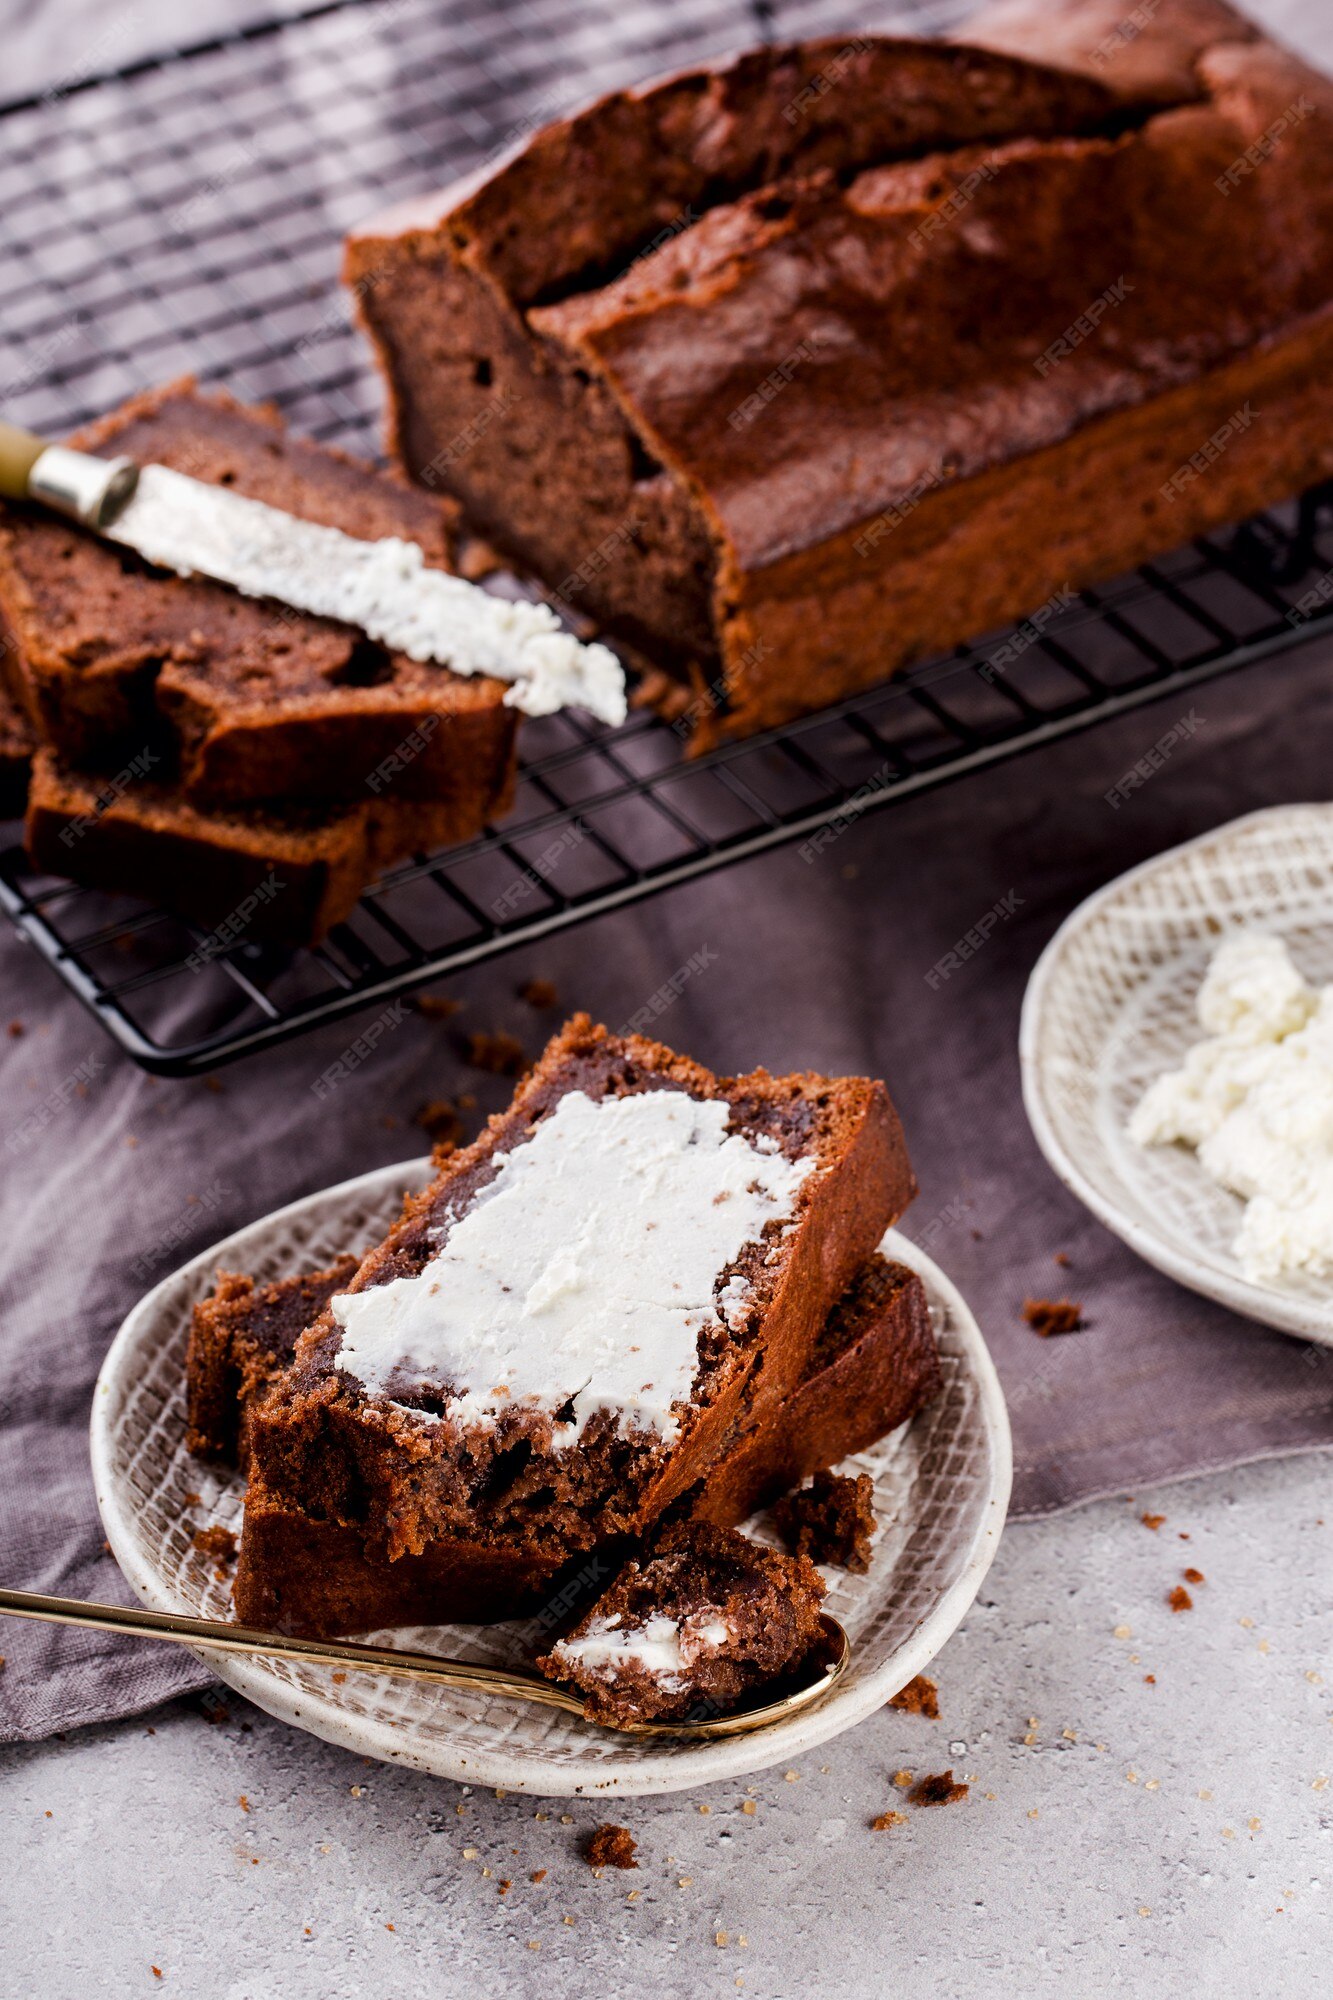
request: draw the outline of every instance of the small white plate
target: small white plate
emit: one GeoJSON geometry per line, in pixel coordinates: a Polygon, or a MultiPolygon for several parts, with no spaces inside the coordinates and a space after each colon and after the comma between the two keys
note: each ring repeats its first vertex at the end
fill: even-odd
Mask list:
{"type": "Polygon", "coordinates": [[[1080,905],[1058,930],[1033,971],[1024,1001],[1020,1037],[1024,1102],[1038,1145],[1060,1178],[1101,1221],[1150,1263],[1178,1282],[1264,1325],[1333,1346],[1333,1283],[1299,1274],[1272,1286],[1248,1281],[1231,1249],[1245,1205],[1206,1176],[1192,1151],[1178,1146],[1140,1149],[1127,1138],[1126,1120],[1145,1088],[1201,1038],[1194,1002],[1211,954],[1226,931],[1257,928],[1282,936],[1305,977],[1316,985],[1333,981],[1333,805],[1297,806],[1261,810],[1165,853],[1123,875],[1080,905]]]}
{"type": "MultiPolygon", "coordinates": [[[[658,1743],[608,1733],[558,1711],[353,1671],[335,1686],[327,1669],[240,1660],[199,1651],[219,1676],[268,1712],[360,1753],[404,1763],[444,1777],[541,1794],[655,1793],[730,1778],[792,1758],[861,1720],[922,1670],[959,1624],[991,1562],[1005,1517],[1011,1480],[1011,1436],[998,1380],[976,1322],[952,1284],[916,1247],[890,1231],[885,1253],[917,1268],[927,1285],[942,1353],[945,1391],[913,1421],[847,1464],[874,1475],[879,1532],[869,1575],[830,1571],[828,1604],[853,1638],[853,1663],[828,1700],[756,1735],[702,1742],[658,1743]]],[[[109,1543],[133,1588],[154,1609],[230,1618],[230,1588],[191,1543],[201,1525],[241,1526],[243,1488],[240,1479],[189,1457],[184,1448],[184,1366],[190,1306],[211,1290],[218,1265],[266,1280],[314,1268],[376,1239],[396,1217],[404,1189],[426,1184],[427,1161],[378,1170],[292,1204],[213,1246],[153,1289],[127,1317],[103,1364],[94,1401],[91,1444],[97,1498],[109,1543]]],[[[535,1625],[403,1629],[391,1642],[495,1663],[522,1664],[535,1625]]]]}

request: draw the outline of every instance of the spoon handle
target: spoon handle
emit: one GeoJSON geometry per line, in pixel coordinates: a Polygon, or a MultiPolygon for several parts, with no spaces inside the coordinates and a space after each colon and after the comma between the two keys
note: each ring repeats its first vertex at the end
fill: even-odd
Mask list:
{"type": "Polygon", "coordinates": [[[581,1714],[582,1703],[534,1673],[443,1658],[428,1653],[342,1641],[305,1639],[198,1617],[94,1603],[57,1596],[0,1588],[0,1614],[155,1638],[243,1655],[283,1659],[336,1668],[360,1668],[495,1694],[499,1693],[581,1714]]]}

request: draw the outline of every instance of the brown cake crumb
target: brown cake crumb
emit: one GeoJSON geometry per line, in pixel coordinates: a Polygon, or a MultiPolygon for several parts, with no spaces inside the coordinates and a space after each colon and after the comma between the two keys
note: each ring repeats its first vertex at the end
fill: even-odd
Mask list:
{"type": "Polygon", "coordinates": [[[956,1802],[966,1797],[970,1787],[965,1783],[954,1781],[952,1768],[942,1772],[923,1776],[914,1786],[908,1795],[909,1803],[918,1806],[933,1806],[956,1802]]]}
{"type": "Polygon", "coordinates": [[[549,980],[541,978],[531,978],[522,983],[518,989],[518,996],[535,1010],[544,1011],[554,1009],[559,1003],[559,996],[555,985],[549,980]]]}
{"type": "Polygon", "coordinates": [[[232,1531],[218,1525],[197,1531],[192,1538],[192,1546],[200,1553],[224,1565],[234,1562],[237,1552],[237,1535],[232,1531]]]}
{"type": "Polygon", "coordinates": [[[1169,1594],[1167,1600],[1173,1612],[1180,1612],[1193,1608],[1193,1600],[1188,1590],[1182,1585],[1176,1585],[1169,1594]]]}
{"type": "Polygon", "coordinates": [[[25,1031],[24,1024],[19,1020],[16,1019],[9,1022],[7,1031],[10,1037],[15,1038],[21,1037],[25,1031]]]}
{"type": "Polygon", "coordinates": [[[488,1033],[483,1031],[469,1035],[467,1039],[467,1060],[474,1067],[493,1074],[515,1077],[521,1075],[527,1066],[527,1058],[521,1043],[513,1036],[505,1032],[488,1033]]]}
{"type": "Polygon", "coordinates": [[[1144,1526],[1155,1532],[1159,1530],[1166,1520],[1166,1515],[1145,1513],[1140,1518],[1144,1526]]]}
{"type": "Polygon", "coordinates": [[[869,1570],[875,1518],[873,1508],[873,1481],[868,1473],[853,1477],[834,1474],[827,1469],[815,1472],[811,1484],[781,1498],[774,1509],[774,1518],[785,1543],[794,1553],[808,1555],[815,1563],[827,1563],[863,1574],[869,1570]]]}
{"type": "Polygon", "coordinates": [[[1189,1584],[1199,1585],[1204,1583],[1206,1579],[1203,1573],[1195,1567],[1189,1567],[1184,1570],[1183,1575],[1185,1582],[1189,1584]]]}
{"type": "Polygon", "coordinates": [[[1059,1251],[1054,1254],[1054,1263],[1062,1268],[1067,1268],[1071,1265],[1071,1260],[1067,1252],[1059,1251]]]}
{"type": "Polygon", "coordinates": [[[887,1705],[900,1711],[924,1715],[927,1719],[938,1719],[939,1714],[937,1685],[926,1676],[917,1675],[890,1699],[887,1705]]]}
{"type": "Polygon", "coordinates": [[[1024,1304],[1023,1316],[1033,1331],[1043,1338],[1072,1333],[1084,1329],[1081,1303],[1067,1299],[1055,1300],[1028,1298],[1024,1304]]]}
{"type": "Polygon", "coordinates": [[[435,1145],[456,1146],[463,1135],[463,1123],[457,1105],[449,1097],[428,1100],[414,1113],[413,1123],[425,1130],[435,1145]]]}
{"type": "Polygon", "coordinates": [[[584,1857],[590,1867],[614,1867],[620,1869],[637,1869],[638,1864],[634,1857],[637,1843],[627,1829],[608,1823],[597,1828],[589,1837],[584,1848],[584,1857]]]}
{"type": "Polygon", "coordinates": [[[414,998],[415,1009],[428,1019],[445,1020],[451,1018],[461,1010],[463,1003],[447,996],[424,993],[419,993],[414,998]]]}
{"type": "Polygon", "coordinates": [[[908,1816],[895,1810],[888,1810],[875,1817],[871,1823],[872,1830],[887,1830],[897,1825],[906,1824],[908,1816]]]}

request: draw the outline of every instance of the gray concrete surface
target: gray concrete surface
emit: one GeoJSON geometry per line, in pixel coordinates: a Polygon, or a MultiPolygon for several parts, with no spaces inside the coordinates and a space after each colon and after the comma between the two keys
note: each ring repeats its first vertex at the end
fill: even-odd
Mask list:
{"type": "Polygon", "coordinates": [[[1327,1990],[1333,1902],[1333,1519],[1327,1455],[1261,1465],[1009,1530],[976,1607],[938,1660],[939,1722],[886,1710],[801,1763],[690,1794],[604,1806],[483,1793],[366,1761],[277,1724],[230,1695],[225,1721],[182,1705],[141,1721],[4,1754],[0,1773],[0,1992],[33,2000],[161,1992],[207,2000],[303,2000],[612,1994],[866,2000],[908,1989],[949,2000],[1233,1993],[1300,2000],[1327,1990]],[[640,1868],[594,1876],[579,1855],[585,1833],[607,1816],[632,1829],[640,1868]],[[966,1800],[931,1810],[906,1807],[893,1776],[951,1768],[971,1784],[966,1800]],[[1173,1614],[1165,1599],[1188,1565],[1204,1572],[1191,1610],[1173,1614]],[[876,1833],[868,1822],[889,1807],[905,1811],[905,1823],[876,1833]]]}

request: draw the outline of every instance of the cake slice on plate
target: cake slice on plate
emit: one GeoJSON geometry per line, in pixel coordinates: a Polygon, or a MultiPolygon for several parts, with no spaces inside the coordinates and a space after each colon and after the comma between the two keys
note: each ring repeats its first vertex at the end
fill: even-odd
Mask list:
{"type": "MultiPolygon", "coordinates": [[[[302,1337],[293,1360],[252,1407],[248,1421],[251,1476],[268,1507],[360,1526],[365,1543],[391,1560],[424,1554],[441,1536],[563,1559],[619,1535],[640,1535],[705,1475],[737,1428],[767,1423],[806,1375],[828,1316],[915,1190],[899,1125],[884,1085],[862,1079],[720,1077],[640,1036],[617,1037],[576,1016],[476,1143],[453,1158],[302,1337]]],[[[262,1565],[242,1560],[246,1591],[263,1592],[262,1565]]]]}
{"type": "MultiPolygon", "coordinates": [[[[474,1622],[517,1616],[562,1599],[559,1550],[542,1562],[530,1547],[465,1536],[436,1536],[421,1554],[392,1561],[368,1539],[363,1522],[317,1516],[271,1496],[253,1475],[246,1503],[246,1533],[237,1583],[238,1612],[247,1622],[319,1636],[403,1625],[474,1622]]],[[[861,1450],[908,1420],[940,1391],[940,1368],[924,1289],[917,1274],[878,1255],[868,1261],[828,1318],[798,1389],[755,1422],[735,1421],[706,1474],[671,1506],[671,1517],[733,1526],[816,1470],[861,1450]]],[[[248,1277],[223,1273],[214,1294],[195,1308],[188,1363],[188,1448],[202,1456],[249,1468],[247,1410],[290,1361],[301,1333],[349,1281],[359,1260],[345,1256],[325,1270],[259,1287],[248,1277]]],[[[576,1558],[573,1602],[587,1592],[586,1562],[576,1558]]]]}

